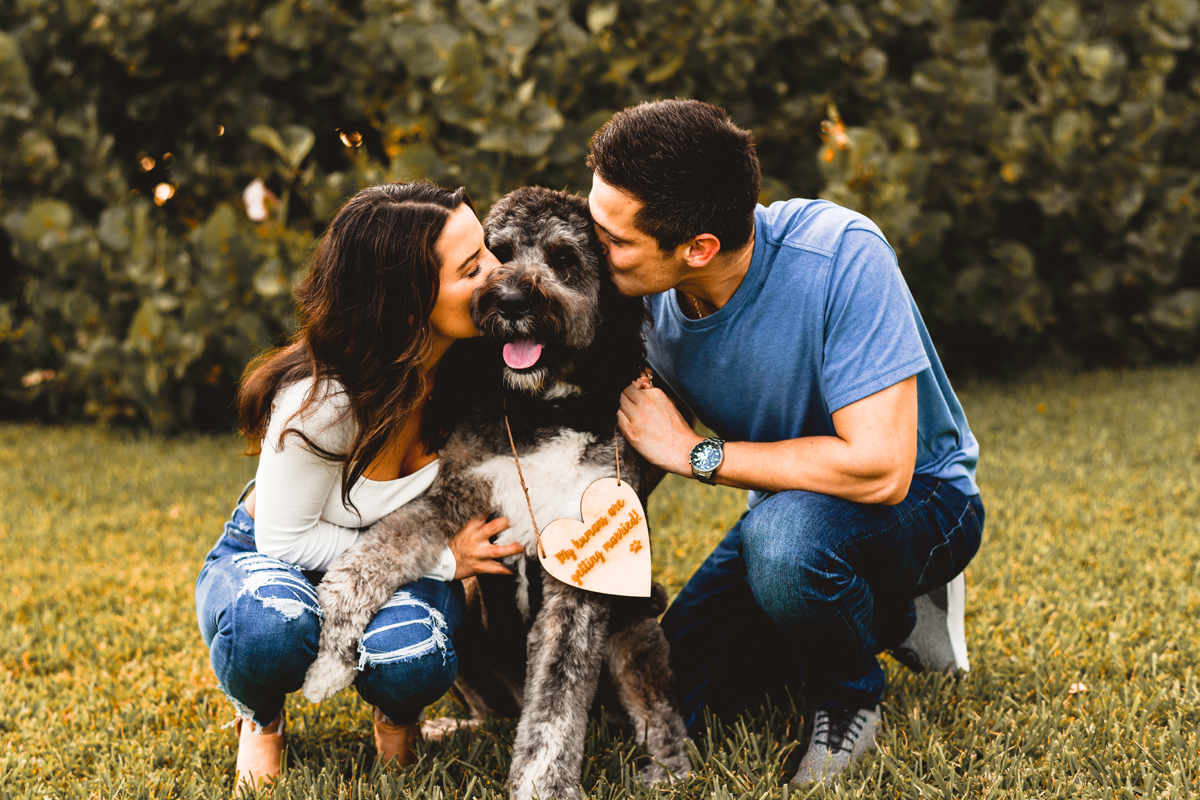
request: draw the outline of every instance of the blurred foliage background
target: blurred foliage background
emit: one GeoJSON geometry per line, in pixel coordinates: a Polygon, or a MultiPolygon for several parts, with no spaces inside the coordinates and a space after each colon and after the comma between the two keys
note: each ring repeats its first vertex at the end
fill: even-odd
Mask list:
{"type": "Polygon", "coordinates": [[[362,185],[419,176],[468,188],[484,209],[507,190],[529,182],[586,192],[591,180],[584,162],[589,137],[615,110],[648,99],[686,95],[720,105],[756,134],[765,174],[763,202],[794,196],[825,197],[870,214],[888,235],[951,375],[1006,374],[1039,362],[1071,366],[1128,365],[1192,357],[1200,339],[1200,240],[1192,235],[1200,204],[1200,0],[571,0],[0,0],[0,416],[118,420],[160,429],[226,427],[235,383],[250,357],[294,330],[291,286],[304,270],[315,240],[340,203],[362,185]]]}

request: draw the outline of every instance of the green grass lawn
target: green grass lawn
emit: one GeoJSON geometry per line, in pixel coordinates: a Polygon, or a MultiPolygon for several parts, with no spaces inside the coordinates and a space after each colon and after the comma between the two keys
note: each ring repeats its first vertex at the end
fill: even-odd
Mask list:
{"type": "MultiPolygon", "coordinates": [[[[1009,386],[975,386],[959,392],[983,451],[979,477],[988,513],[982,549],[968,570],[967,630],[973,670],[962,680],[913,675],[891,661],[880,746],[831,796],[883,798],[1186,797],[1200,785],[1200,639],[1200,367],[1048,378],[1009,386]]],[[[233,437],[164,440],[95,430],[0,424],[0,797],[227,797],[231,792],[235,745],[231,709],[214,682],[193,614],[192,585],[202,560],[254,465],[233,437]]],[[[368,709],[351,691],[319,706],[291,698],[289,768],[273,797],[498,797],[511,753],[514,722],[501,720],[423,747],[420,763],[395,775],[374,769],[368,709]]],[[[798,701],[762,710],[693,744],[694,778],[656,793],[684,798],[799,797],[785,786],[797,762],[806,709],[798,701]]],[[[744,507],[744,494],[681,480],[668,481],[651,499],[655,577],[675,592],[744,507]]],[[[593,724],[584,757],[583,786],[594,799],[646,794],[632,779],[640,749],[593,724]]]]}

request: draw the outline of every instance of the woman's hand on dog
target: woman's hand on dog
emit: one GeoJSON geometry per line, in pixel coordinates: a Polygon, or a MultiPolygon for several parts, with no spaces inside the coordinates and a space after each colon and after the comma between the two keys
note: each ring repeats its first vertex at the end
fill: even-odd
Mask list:
{"type": "Polygon", "coordinates": [[[454,579],[459,580],[481,573],[510,575],[511,571],[500,563],[499,559],[524,553],[524,547],[519,543],[500,545],[491,544],[490,539],[509,527],[508,519],[499,517],[489,522],[482,517],[471,520],[450,540],[449,546],[455,558],[457,566],[454,579]]]}

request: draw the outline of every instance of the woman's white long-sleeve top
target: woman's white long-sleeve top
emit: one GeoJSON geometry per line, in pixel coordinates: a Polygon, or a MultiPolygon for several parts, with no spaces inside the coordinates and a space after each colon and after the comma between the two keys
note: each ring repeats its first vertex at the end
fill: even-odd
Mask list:
{"type": "MultiPolygon", "coordinates": [[[[363,529],[423,493],[433,482],[438,472],[437,460],[410,475],[384,482],[360,477],[349,492],[354,508],[344,507],[342,500],[342,463],[318,456],[294,433],[280,440],[284,429],[297,429],[326,452],[345,453],[356,431],[356,421],[347,413],[348,399],[340,385],[331,382],[324,387],[317,403],[302,416],[295,416],[313,383],[307,378],[277,391],[256,475],[255,539],[258,551],[308,570],[324,571],[343,552],[356,542],[363,529]]],[[[426,576],[448,581],[453,580],[456,564],[453,553],[446,547],[438,567],[426,576]]]]}

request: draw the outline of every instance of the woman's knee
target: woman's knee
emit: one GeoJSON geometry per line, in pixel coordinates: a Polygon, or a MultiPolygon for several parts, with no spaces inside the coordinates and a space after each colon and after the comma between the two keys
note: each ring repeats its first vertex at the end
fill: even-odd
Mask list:
{"type": "Polygon", "coordinates": [[[248,553],[232,558],[231,571],[241,579],[230,583],[236,589],[216,614],[214,635],[210,644],[213,665],[221,684],[231,691],[237,686],[273,686],[285,691],[294,691],[302,683],[305,672],[316,656],[320,633],[320,614],[315,589],[298,569],[257,553],[248,553]]]}
{"type": "Polygon", "coordinates": [[[457,671],[457,656],[451,640],[451,627],[444,614],[424,599],[402,589],[385,605],[367,627],[360,643],[360,668],[364,672],[359,681],[359,690],[368,701],[384,707],[411,706],[418,709],[440,698],[453,684],[457,671]]]}
{"type": "Polygon", "coordinates": [[[457,655],[452,646],[409,658],[375,663],[365,668],[356,685],[358,692],[370,704],[381,707],[388,716],[396,722],[407,723],[417,719],[422,709],[436,701],[453,687],[457,673],[457,655]]]}

